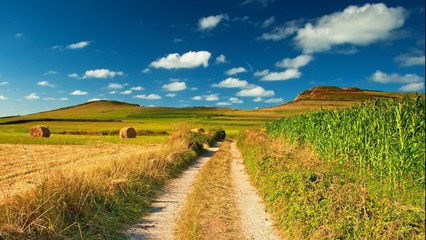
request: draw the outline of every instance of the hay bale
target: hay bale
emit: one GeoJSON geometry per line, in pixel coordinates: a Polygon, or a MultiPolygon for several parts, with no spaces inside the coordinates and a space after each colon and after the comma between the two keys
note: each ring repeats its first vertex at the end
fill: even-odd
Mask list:
{"type": "Polygon", "coordinates": [[[195,129],[191,129],[191,133],[192,132],[200,134],[204,134],[205,132],[206,131],[202,128],[193,128],[195,129]]]}
{"type": "Polygon", "coordinates": [[[135,138],[136,136],[136,130],[132,127],[123,127],[120,131],[119,135],[121,139],[122,138],[135,138]]]}
{"type": "Polygon", "coordinates": [[[49,128],[47,126],[39,125],[35,125],[37,126],[32,126],[29,131],[31,137],[46,137],[46,138],[50,137],[50,133],[51,135],[49,128]]]}

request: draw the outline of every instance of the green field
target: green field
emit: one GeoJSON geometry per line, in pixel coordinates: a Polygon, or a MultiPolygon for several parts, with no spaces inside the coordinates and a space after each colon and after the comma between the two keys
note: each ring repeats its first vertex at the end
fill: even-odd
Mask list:
{"type": "Polygon", "coordinates": [[[263,129],[266,122],[301,114],[322,108],[330,108],[347,107],[365,100],[377,97],[388,98],[400,98],[403,94],[381,92],[357,89],[353,90],[333,87],[315,87],[299,95],[301,99],[277,106],[263,109],[251,110],[243,110],[228,108],[204,107],[175,108],[165,107],[145,107],[135,104],[113,101],[101,101],[91,102],[50,111],[21,116],[6,117],[0,118],[0,143],[24,143],[63,144],[88,144],[100,142],[117,143],[123,143],[117,136],[106,136],[112,131],[118,132],[122,127],[131,126],[138,131],[150,132],[157,137],[140,136],[137,140],[129,140],[130,143],[148,144],[161,142],[164,137],[174,130],[182,128],[182,124],[189,128],[203,128],[207,130],[213,128],[220,127],[226,130],[228,136],[235,138],[241,130],[250,129],[263,129]],[[30,127],[36,125],[47,125],[53,134],[49,140],[35,140],[30,138],[28,134],[30,127]]]}
{"type": "Polygon", "coordinates": [[[189,128],[200,128],[209,129],[219,127],[226,129],[228,136],[235,137],[241,129],[262,128],[265,122],[276,119],[283,115],[278,112],[266,112],[228,109],[224,108],[207,108],[203,107],[187,108],[153,108],[141,107],[125,103],[106,101],[100,101],[63,109],[24,116],[19,116],[0,119],[0,143],[53,144],[89,144],[102,142],[115,143],[120,143],[151,144],[160,143],[170,132],[180,128],[184,125],[189,128]],[[132,126],[138,131],[150,132],[152,136],[139,136],[135,139],[120,140],[116,134],[111,136],[109,132],[117,131],[126,126],[132,126]],[[44,125],[48,126],[52,134],[49,139],[32,139],[28,133],[30,127],[35,125],[44,125]]]}

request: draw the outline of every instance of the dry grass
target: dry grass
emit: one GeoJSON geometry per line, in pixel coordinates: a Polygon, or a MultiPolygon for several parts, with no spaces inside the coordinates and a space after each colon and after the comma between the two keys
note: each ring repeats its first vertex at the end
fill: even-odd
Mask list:
{"type": "Polygon", "coordinates": [[[220,151],[216,153],[201,171],[198,176],[192,193],[188,197],[175,229],[176,239],[243,239],[240,227],[240,218],[234,200],[234,188],[230,174],[231,162],[232,158],[230,154],[230,143],[226,140],[222,145],[220,151]]]}
{"type": "MultiPolygon", "coordinates": [[[[0,204],[0,239],[77,239],[81,238],[102,239],[117,239],[124,238],[123,230],[127,224],[135,220],[147,210],[154,194],[170,176],[175,175],[191,162],[195,157],[195,153],[188,148],[189,130],[184,130],[173,136],[171,141],[163,145],[140,152],[134,152],[127,155],[114,157],[110,152],[106,151],[103,156],[99,152],[92,155],[99,156],[99,161],[94,161],[93,164],[85,165],[81,162],[75,162],[75,165],[70,165],[47,172],[43,177],[40,184],[35,187],[11,196],[0,204]]],[[[122,152],[126,152],[126,149],[118,149],[122,152]]],[[[43,154],[33,154],[38,156],[43,154]]],[[[76,149],[74,145],[72,149],[76,149]]]]}
{"type": "Polygon", "coordinates": [[[90,165],[95,165],[122,158],[131,155],[137,155],[155,146],[119,145],[109,144],[72,146],[68,145],[40,145],[0,144],[0,201],[9,197],[18,192],[39,185],[46,176],[59,169],[79,169],[83,171],[90,165]]]}

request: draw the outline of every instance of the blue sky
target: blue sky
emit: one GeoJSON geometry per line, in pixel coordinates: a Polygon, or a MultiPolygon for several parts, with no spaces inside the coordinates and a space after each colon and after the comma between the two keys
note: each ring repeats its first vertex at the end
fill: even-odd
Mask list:
{"type": "Polygon", "coordinates": [[[327,85],[399,92],[424,92],[425,86],[425,14],[424,1],[327,1],[237,0],[133,1],[91,0],[87,1],[8,0],[0,2],[0,116],[19,115],[54,109],[100,99],[117,100],[148,106],[171,106],[175,107],[212,106],[251,109],[276,105],[294,99],[301,91],[320,85],[327,85]]]}

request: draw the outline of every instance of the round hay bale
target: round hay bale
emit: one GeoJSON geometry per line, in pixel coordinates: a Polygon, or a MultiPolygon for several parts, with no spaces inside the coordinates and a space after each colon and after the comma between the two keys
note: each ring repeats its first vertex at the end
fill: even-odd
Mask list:
{"type": "Polygon", "coordinates": [[[132,127],[123,127],[120,131],[119,135],[121,139],[122,138],[136,138],[136,130],[132,127]]]}
{"type": "Polygon", "coordinates": [[[195,129],[191,129],[191,133],[192,132],[200,134],[204,134],[205,132],[206,131],[202,128],[193,128],[195,129]]]}
{"type": "Polygon", "coordinates": [[[50,131],[48,127],[43,125],[35,125],[37,126],[32,126],[29,131],[31,137],[46,137],[46,138],[50,137],[50,131]]]}

